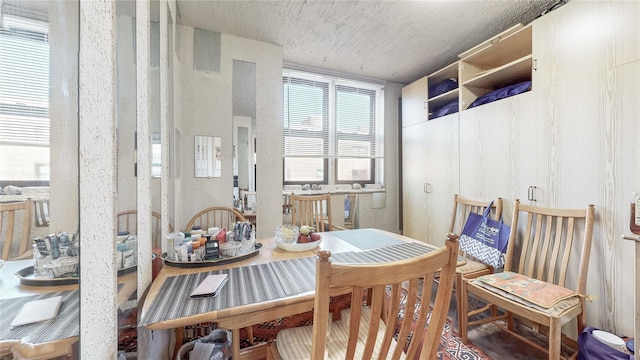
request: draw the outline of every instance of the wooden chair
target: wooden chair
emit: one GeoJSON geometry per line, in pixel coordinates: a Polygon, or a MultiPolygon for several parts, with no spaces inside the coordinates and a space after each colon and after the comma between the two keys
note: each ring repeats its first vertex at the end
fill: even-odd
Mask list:
{"type": "MultiPolygon", "coordinates": [[[[137,210],[128,210],[117,213],[117,232],[123,231],[127,231],[131,234],[137,234],[137,210]]],[[[152,212],[152,248],[156,249],[160,249],[162,246],[161,215],[155,212],[152,212]]],[[[169,228],[169,232],[173,232],[173,228],[170,224],[169,228]]]]}
{"type": "MultiPolygon", "coordinates": [[[[463,279],[472,279],[484,275],[494,273],[494,268],[476,259],[473,254],[460,250],[459,255],[468,259],[464,264],[457,267],[455,279],[456,299],[458,322],[458,327],[462,322],[463,313],[462,309],[462,302],[463,292],[459,290],[463,279]]],[[[449,231],[450,232],[460,235],[466,223],[470,213],[474,213],[482,215],[491,201],[486,201],[474,200],[461,197],[456,194],[454,197],[454,206],[449,231]]],[[[501,219],[503,205],[502,198],[498,198],[492,202],[492,213],[495,220],[501,219]]]]}
{"type": "MultiPolygon", "coordinates": [[[[469,322],[466,316],[460,326],[461,337],[466,343],[468,326],[506,318],[506,327],[500,327],[529,344],[544,351],[548,351],[549,359],[560,359],[562,339],[561,327],[576,317],[579,334],[584,329],[584,300],[590,252],[592,242],[595,211],[593,205],[589,205],[584,209],[560,209],[535,207],[521,204],[517,199],[514,206],[510,237],[506,255],[505,272],[462,282],[460,290],[465,292],[463,299],[463,311],[470,316],[476,315],[478,311],[468,311],[468,293],[473,295],[504,310],[505,314],[469,322]],[[557,304],[548,308],[532,305],[524,301],[519,297],[496,289],[500,284],[495,283],[496,287],[486,285],[486,281],[506,279],[519,274],[525,276],[527,280],[521,280],[518,285],[528,284],[531,279],[539,280],[544,293],[553,300],[560,300],[557,304]],[[542,347],[514,331],[513,315],[526,319],[533,324],[533,330],[539,330],[538,324],[548,328],[548,350],[542,347]],[[567,275],[570,271],[575,277],[575,284],[570,287],[566,283],[567,275]],[[575,291],[575,296],[563,297],[553,294],[575,291]],[[578,268],[570,268],[570,264],[577,264],[578,268]],[[572,256],[577,256],[577,261],[572,256]]],[[[525,290],[533,294],[532,287],[524,286],[525,290]]],[[[536,300],[529,294],[526,298],[530,301],[536,300]]]]}
{"type": "Polygon", "coordinates": [[[246,221],[242,213],[235,209],[227,207],[216,206],[205,209],[201,211],[191,218],[184,231],[190,231],[194,225],[199,226],[206,231],[210,227],[219,227],[220,229],[224,228],[228,230],[233,228],[235,222],[242,222],[246,221]]]}
{"type": "Polygon", "coordinates": [[[31,257],[31,217],[33,212],[32,207],[32,200],[28,199],[24,201],[9,203],[0,203],[0,234],[4,235],[4,242],[2,256],[2,260],[8,260],[12,253],[12,243],[15,237],[19,243],[17,256],[12,257],[15,259],[25,259],[31,257]],[[20,232],[16,231],[20,228],[20,232]]]}
{"type": "Polygon", "coordinates": [[[339,264],[330,262],[330,251],[321,251],[316,262],[316,289],[314,303],[314,318],[312,326],[286,329],[278,334],[277,341],[268,345],[267,359],[296,359],[309,358],[317,360],[329,358],[351,359],[355,357],[365,359],[398,359],[407,343],[406,359],[414,359],[419,353],[420,359],[435,359],[450,303],[458,251],[457,235],[449,233],[443,247],[416,258],[381,264],[339,264]],[[329,302],[333,288],[350,289],[352,294],[351,308],[344,310],[341,320],[329,323],[329,302]],[[398,330],[397,340],[393,338],[396,331],[396,321],[402,300],[406,301],[405,314],[418,314],[416,330],[410,335],[412,324],[411,315],[407,315],[398,330]],[[417,300],[419,285],[422,277],[421,303],[426,306],[432,298],[432,285],[438,272],[440,281],[432,308],[420,305],[417,300]],[[361,305],[365,288],[373,288],[371,307],[361,305]],[[426,335],[422,338],[428,313],[431,313],[426,335]],[[402,294],[403,283],[409,285],[406,299],[402,294]]]}
{"type": "Polygon", "coordinates": [[[292,213],[292,224],[300,226],[307,225],[315,228],[315,231],[319,232],[337,230],[342,230],[343,228],[334,226],[332,221],[331,208],[331,197],[329,193],[324,194],[314,195],[301,195],[291,194],[292,213]]]}
{"type": "Polygon", "coordinates": [[[45,227],[49,226],[49,199],[42,199],[40,200],[33,200],[33,204],[35,219],[35,227],[45,227]]]}

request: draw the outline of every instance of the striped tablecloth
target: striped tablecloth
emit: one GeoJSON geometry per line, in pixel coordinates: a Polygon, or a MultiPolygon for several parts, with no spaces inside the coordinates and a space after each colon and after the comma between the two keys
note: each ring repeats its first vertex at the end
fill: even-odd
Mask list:
{"type": "MultiPolygon", "coordinates": [[[[279,261],[263,264],[170,277],[166,279],[144,317],[140,320],[140,325],[145,326],[156,323],[195,315],[207,312],[278,299],[315,290],[315,256],[295,259],[279,261]],[[210,298],[191,299],[189,295],[204,279],[208,274],[228,273],[229,280],[218,296],[210,298]]],[[[398,245],[357,252],[336,253],[331,256],[332,261],[338,263],[379,263],[411,258],[432,251],[434,248],[418,243],[407,243],[400,241],[398,245]]]]}
{"type": "Polygon", "coordinates": [[[79,292],[77,289],[72,291],[66,291],[47,293],[25,297],[0,300],[0,341],[9,340],[20,340],[24,343],[29,343],[36,344],[78,336],[80,324],[79,317],[79,292]],[[47,298],[55,296],[62,296],[62,304],[57,315],[54,319],[27,325],[20,326],[10,329],[10,324],[23,305],[29,301],[47,298]]]}

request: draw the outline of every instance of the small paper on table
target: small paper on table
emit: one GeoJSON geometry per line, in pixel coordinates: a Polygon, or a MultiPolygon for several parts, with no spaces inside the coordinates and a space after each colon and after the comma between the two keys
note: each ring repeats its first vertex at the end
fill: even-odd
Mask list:
{"type": "Polygon", "coordinates": [[[214,349],[215,344],[211,343],[195,342],[194,346],[192,350],[189,354],[189,360],[209,360],[212,352],[214,349]]]}

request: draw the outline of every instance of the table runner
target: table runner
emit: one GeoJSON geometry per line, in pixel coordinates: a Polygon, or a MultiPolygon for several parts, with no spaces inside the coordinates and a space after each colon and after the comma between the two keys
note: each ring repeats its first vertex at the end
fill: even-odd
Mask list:
{"type": "Polygon", "coordinates": [[[331,235],[339,238],[352,245],[357,247],[362,250],[366,250],[383,247],[397,245],[405,242],[380,232],[370,229],[352,229],[354,230],[340,231],[332,231],[331,235]]]}
{"type": "Polygon", "coordinates": [[[9,340],[20,340],[25,343],[29,343],[36,344],[78,336],[80,324],[79,319],[79,293],[77,289],[72,291],[64,291],[52,293],[45,293],[38,295],[0,300],[0,307],[1,311],[0,322],[0,341],[9,340]],[[62,304],[56,318],[49,320],[27,325],[20,326],[10,329],[10,324],[21,308],[26,302],[52,297],[62,295],[62,304]]]}
{"type": "MultiPolygon", "coordinates": [[[[154,323],[192,316],[211,311],[234,307],[292,296],[315,290],[315,256],[271,262],[270,263],[170,277],[166,279],[142,320],[139,325],[146,326],[154,323]],[[211,298],[190,299],[189,295],[204,279],[208,274],[228,273],[229,280],[218,296],[211,298]]],[[[401,244],[378,249],[332,254],[331,261],[338,263],[379,263],[411,258],[432,251],[432,247],[417,243],[402,243],[401,244]]]]}

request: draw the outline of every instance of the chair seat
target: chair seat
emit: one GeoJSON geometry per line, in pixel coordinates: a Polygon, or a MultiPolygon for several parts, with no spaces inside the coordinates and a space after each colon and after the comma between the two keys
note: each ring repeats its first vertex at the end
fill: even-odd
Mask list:
{"type": "MultiPolygon", "coordinates": [[[[309,353],[311,355],[313,326],[306,326],[302,327],[292,328],[280,331],[277,337],[277,343],[288,345],[278,347],[278,351],[283,360],[289,359],[296,360],[309,358],[309,353]]],[[[345,359],[349,332],[350,309],[345,309],[341,311],[340,320],[332,322],[329,327],[325,355],[325,359],[332,359],[341,360],[345,359]]],[[[358,341],[354,358],[362,358],[362,352],[366,338],[366,324],[368,324],[371,314],[371,309],[363,306],[358,341]]],[[[381,344],[385,329],[385,324],[380,322],[376,344],[372,359],[377,359],[379,348],[381,344]]],[[[393,353],[397,342],[393,339],[389,353],[393,353]]],[[[401,359],[405,359],[405,354],[401,353],[401,359]]]]}
{"type": "Polygon", "coordinates": [[[572,310],[581,307],[580,295],[566,288],[542,281],[530,278],[515,273],[505,272],[496,274],[482,276],[472,281],[469,285],[474,286],[521,304],[525,305],[541,313],[554,318],[560,318],[572,310]],[[517,279],[514,279],[510,284],[504,283],[505,275],[508,279],[510,274],[519,275],[517,279]]]}
{"type": "Polygon", "coordinates": [[[469,259],[464,259],[464,262],[459,260],[463,258],[459,258],[458,265],[456,269],[456,273],[471,274],[482,271],[486,271],[491,268],[486,264],[469,259]]]}

